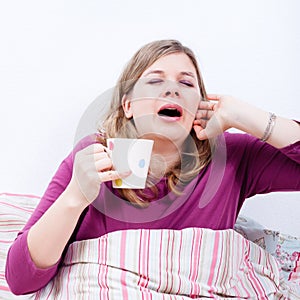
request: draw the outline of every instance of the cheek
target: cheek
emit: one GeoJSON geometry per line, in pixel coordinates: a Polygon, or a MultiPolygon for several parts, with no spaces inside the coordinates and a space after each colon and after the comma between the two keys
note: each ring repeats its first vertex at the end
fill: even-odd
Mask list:
{"type": "Polygon", "coordinates": [[[197,111],[200,101],[201,97],[200,94],[193,90],[194,91],[187,91],[184,93],[182,93],[186,103],[186,108],[190,113],[195,115],[197,111]]]}
{"type": "Polygon", "coordinates": [[[151,98],[144,98],[142,99],[137,99],[132,102],[132,107],[133,117],[137,117],[137,116],[153,114],[155,110],[154,107],[155,101],[150,99],[151,98]]]}
{"type": "Polygon", "coordinates": [[[137,98],[150,98],[152,97],[157,98],[161,91],[161,87],[153,85],[150,85],[144,84],[143,80],[142,82],[138,81],[134,87],[133,92],[133,96],[137,98]]]}

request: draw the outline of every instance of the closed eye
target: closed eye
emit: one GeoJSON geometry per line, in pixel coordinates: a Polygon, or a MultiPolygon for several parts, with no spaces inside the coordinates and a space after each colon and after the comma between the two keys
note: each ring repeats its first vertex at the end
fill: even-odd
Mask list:
{"type": "Polygon", "coordinates": [[[181,80],[180,83],[189,87],[194,87],[194,84],[189,81],[185,80],[181,80]]]}
{"type": "Polygon", "coordinates": [[[164,81],[161,79],[155,78],[150,80],[146,83],[151,84],[156,84],[161,83],[164,81]]]}

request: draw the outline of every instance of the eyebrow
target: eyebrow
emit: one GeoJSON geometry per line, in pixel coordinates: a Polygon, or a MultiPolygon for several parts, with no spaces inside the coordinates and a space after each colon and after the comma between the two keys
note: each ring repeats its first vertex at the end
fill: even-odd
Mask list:
{"type": "MultiPolygon", "coordinates": [[[[147,76],[151,74],[156,74],[163,75],[165,72],[162,70],[152,70],[148,72],[143,76],[147,76]]],[[[180,75],[183,75],[192,77],[192,78],[196,79],[194,74],[191,72],[187,71],[184,71],[180,72],[180,75]]]]}

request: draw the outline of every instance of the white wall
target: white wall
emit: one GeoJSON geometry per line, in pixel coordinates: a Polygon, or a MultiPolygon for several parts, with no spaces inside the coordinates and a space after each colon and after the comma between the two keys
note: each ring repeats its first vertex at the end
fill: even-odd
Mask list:
{"type": "MultiPolygon", "coordinates": [[[[17,1],[2,1],[0,5],[0,83],[1,119],[0,192],[28,193],[41,195],[60,162],[72,148],[80,118],[92,102],[100,95],[113,86],[121,69],[134,52],[145,43],[162,38],[176,38],[194,50],[198,57],[208,92],[231,94],[281,115],[299,119],[300,79],[300,22],[299,18],[300,2],[296,0],[194,0],[110,1],[80,0],[17,1]]],[[[278,223],[278,217],[270,215],[269,223],[263,216],[262,221],[269,224],[278,223]]],[[[300,203],[295,200],[291,212],[299,211],[300,203]]],[[[259,216],[256,203],[249,212],[259,216]]],[[[289,215],[282,222],[289,227],[289,215]]],[[[298,193],[293,193],[294,200],[300,198],[298,193]]],[[[300,220],[296,225],[300,228],[300,220]]]]}

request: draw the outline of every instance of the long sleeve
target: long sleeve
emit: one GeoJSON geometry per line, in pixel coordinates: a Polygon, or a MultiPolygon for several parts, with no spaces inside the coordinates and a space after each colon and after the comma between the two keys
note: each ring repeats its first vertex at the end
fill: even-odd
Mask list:
{"type": "Polygon", "coordinates": [[[254,195],[278,191],[300,191],[300,141],[280,149],[277,149],[270,145],[248,135],[247,136],[247,141],[243,159],[246,163],[245,174],[243,185],[246,198],[254,195]]]}
{"type": "Polygon", "coordinates": [[[62,162],[50,183],[46,191],[37,207],[29,220],[23,229],[18,234],[17,238],[11,246],[7,255],[6,268],[6,279],[12,292],[17,295],[30,293],[38,290],[47,284],[56,274],[60,261],[59,261],[52,267],[45,269],[38,268],[31,259],[27,243],[27,236],[29,230],[60,195],[64,191],[70,180],[72,174],[71,163],[72,159],[70,155],[62,162]]]}
{"type": "Polygon", "coordinates": [[[66,188],[72,178],[73,162],[75,153],[95,141],[90,135],[79,142],[74,149],[60,165],[58,169],[47,188],[40,202],[25,226],[18,234],[17,238],[11,246],[8,253],[6,264],[6,279],[11,290],[15,294],[26,294],[37,291],[47,284],[57,273],[60,261],[49,268],[45,269],[38,268],[31,259],[28,247],[27,240],[28,231],[35,224],[66,188]]]}

